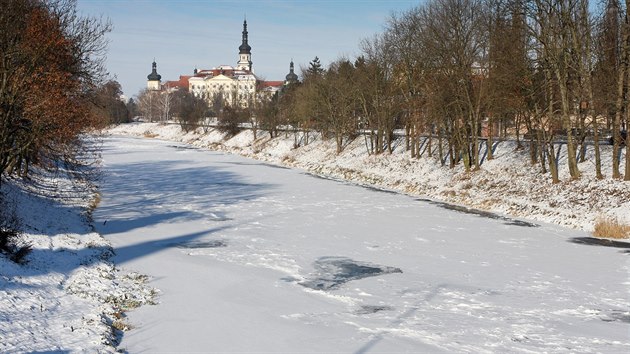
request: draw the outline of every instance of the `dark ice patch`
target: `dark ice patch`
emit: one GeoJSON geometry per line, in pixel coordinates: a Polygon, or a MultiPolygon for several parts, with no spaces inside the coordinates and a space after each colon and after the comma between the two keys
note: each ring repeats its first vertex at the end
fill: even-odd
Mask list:
{"type": "Polygon", "coordinates": [[[612,321],[616,321],[624,323],[630,323],[630,312],[618,311],[614,311],[609,315],[612,321]]]}
{"type": "Polygon", "coordinates": [[[169,145],[168,147],[174,148],[180,150],[200,150],[197,148],[192,146],[188,146],[182,145],[183,146],[173,145],[169,145]]]}
{"type": "Polygon", "coordinates": [[[357,185],[364,188],[365,188],[369,190],[382,193],[393,194],[402,194],[396,191],[390,190],[369,185],[359,184],[357,185]]]}
{"type": "Polygon", "coordinates": [[[382,311],[392,311],[394,307],[382,305],[364,305],[359,308],[355,313],[358,315],[363,315],[376,313],[382,311]]]}
{"type": "Polygon", "coordinates": [[[504,224],[525,227],[539,227],[540,225],[533,223],[520,220],[503,216],[498,214],[486,211],[470,208],[463,206],[430,200],[431,199],[416,199],[420,201],[429,203],[445,209],[462,213],[474,215],[487,218],[504,221],[504,224]]]}
{"type": "Polygon", "coordinates": [[[343,257],[321,257],[314,264],[316,272],[298,284],[316,290],[333,290],[350,281],[384,274],[397,273],[402,273],[402,270],[394,267],[382,266],[364,262],[355,261],[351,259],[343,257]]]}
{"type": "Polygon", "coordinates": [[[344,184],[350,184],[342,180],[333,177],[307,172],[302,173],[307,176],[319,179],[337,182],[344,184]]]}
{"type": "Polygon", "coordinates": [[[291,168],[279,165],[276,165],[268,163],[262,163],[261,165],[272,168],[288,170],[292,169],[291,168]]]}
{"type": "Polygon", "coordinates": [[[226,164],[242,166],[263,166],[273,168],[281,169],[290,170],[291,168],[279,165],[275,165],[270,163],[255,163],[239,162],[235,162],[232,161],[228,162],[221,162],[225,164],[226,164]]]}
{"type": "Polygon", "coordinates": [[[333,177],[306,172],[302,174],[315,178],[332,181],[342,184],[346,185],[359,187],[367,189],[372,191],[390,194],[402,195],[401,193],[396,191],[378,187],[370,185],[347,181],[333,177]]]}
{"type": "Polygon", "coordinates": [[[180,243],[173,244],[174,247],[186,249],[195,249],[210,248],[214,248],[227,247],[227,243],[222,240],[202,240],[198,241],[192,241],[180,243]]]}
{"type": "MultiPolygon", "coordinates": [[[[594,237],[575,237],[568,240],[571,242],[577,244],[589,245],[609,247],[617,248],[626,249],[630,250],[630,242],[612,241],[614,240],[596,238],[594,237]]],[[[630,253],[630,251],[626,251],[626,253],[630,253]]]]}

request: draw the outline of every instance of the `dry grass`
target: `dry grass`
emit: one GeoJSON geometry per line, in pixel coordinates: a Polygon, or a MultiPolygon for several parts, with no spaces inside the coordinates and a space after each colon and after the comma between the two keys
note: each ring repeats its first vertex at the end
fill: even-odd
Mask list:
{"type": "Polygon", "coordinates": [[[127,331],[133,329],[133,327],[121,319],[116,319],[118,320],[113,321],[111,325],[111,327],[117,330],[122,331],[127,331]]]}
{"type": "Polygon", "coordinates": [[[607,238],[622,239],[630,237],[630,225],[625,224],[621,223],[615,218],[603,218],[601,217],[597,219],[594,227],[593,236],[603,238],[607,238]]]}
{"type": "Polygon", "coordinates": [[[99,192],[96,192],[93,197],[90,201],[88,205],[88,209],[90,213],[90,214],[97,208],[101,201],[101,196],[99,192]]]}
{"type": "Polygon", "coordinates": [[[143,134],[144,137],[147,138],[154,138],[158,136],[158,134],[153,133],[149,131],[145,131],[143,134]]]}
{"type": "Polygon", "coordinates": [[[446,190],[440,193],[446,197],[454,197],[458,194],[453,190],[446,190]]]}
{"type": "Polygon", "coordinates": [[[484,199],[479,202],[476,206],[477,207],[486,210],[491,210],[494,206],[499,205],[501,205],[502,200],[498,198],[490,198],[488,199],[484,199]]]}
{"type": "Polygon", "coordinates": [[[101,196],[99,192],[97,192],[93,194],[93,196],[88,203],[86,211],[86,215],[89,221],[93,223],[93,214],[96,208],[97,208],[101,201],[101,196]]]}

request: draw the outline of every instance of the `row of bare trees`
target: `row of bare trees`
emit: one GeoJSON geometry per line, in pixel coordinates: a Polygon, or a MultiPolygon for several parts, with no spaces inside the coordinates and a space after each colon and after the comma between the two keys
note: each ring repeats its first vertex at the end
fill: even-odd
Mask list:
{"type": "MultiPolygon", "coordinates": [[[[324,69],[316,57],[303,72],[303,82],[292,86],[273,102],[261,119],[267,130],[284,123],[303,134],[312,128],[335,140],[338,152],[342,151],[346,142],[363,132],[368,152],[377,154],[392,151],[395,128],[406,130],[406,148],[413,157],[436,153],[443,163],[452,166],[462,163],[467,171],[479,168],[481,146],[492,146],[494,138],[514,137],[522,149],[528,142],[531,162],[550,174],[553,182],[558,182],[557,148],[566,146],[568,169],[573,180],[581,177],[580,162],[584,161],[588,143],[593,147],[597,178],[604,178],[600,150],[605,134],[612,133],[613,157],[610,168],[612,178],[621,178],[619,155],[626,144],[625,180],[630,180],[630,152],[622,134],[628,127],[630,108],[630,22],[627,11],[629,1],[607,0],[593,13],[588,0],[430,0],[414,8],[391,16],[383,32],[362,42],[362,55],[355,59],[340,58],[324,69]]],[[[488,149],[488,158],[492,160],[492,149],[488,149]]]]}
{"type": "Polygon", "coordinates": [[[240,93],[235,89],[230,92],[217,92],[209,96],[193,94],[186,89],[165,87],[159,90],[142,90],[137,97],[137,111],[144,119],[150,122],[158,122],[175,121],[179,122],[182,128],[187,131],[201,126],[208,129],[209,118],[217,119],[214,123],[222,131],[231,135],[238,133],[245,124],[252,129],[256,139],[259,128],[267,128],[273,137],[277,132],[276,127],[283,122],[278,120],[275,124],[267,124],[274,119],[278,96],[274,96],[264,89],[262,85],[263,81],[259,79],[256,93],[246,94],[240,93]]]}

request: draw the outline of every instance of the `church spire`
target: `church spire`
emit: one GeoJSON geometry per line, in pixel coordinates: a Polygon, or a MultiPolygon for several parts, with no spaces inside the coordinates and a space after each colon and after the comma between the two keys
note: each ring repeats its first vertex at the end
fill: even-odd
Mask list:
{"type": "Polygon", "coordinates": [[[248,36],[247,23],[246,18],[243,23],[242,39],[242,43],[239,47],[239,60],[237,64],[237,69],[241,70],[252,71],[251,51],[251,47],[248,43],[248,36]]]}
{"type": "Polygon", "coordinates": [[[157,73],[157,65],[154,58],[154,60],[152,64],[152,71],[147,77],[148,81],[147,84],[147,88],[151,90],[158,90],[160,87],[160,83],[161,77],[162,76],[157,73]]]}
{"type": "Polygon", "coordinates": [[[294,72],[294,65],[293,58],[290,63],[290,70],[289,74],[286,75],[285,80],[285,85],[287,85],[293,83],[298,82],[298,77],[294,72]]]}
{"type": "Polygon", "coordinates": [[[148,80],[154,81],[158,81],[162,78],[160,77],[162,76],[157,73],[157,65],[154,58],[154,60],[152,64],[152,72],[147,76],[148,80]]]}
{"type": "Polygon", "coordinates": [[[245,19],[243,24],[242,39],[242,43],[240,47],[239,48],[239,53],[242,54],[251,54],[251,46],[249,46],[248,41],[247,21],[245,19]]]}

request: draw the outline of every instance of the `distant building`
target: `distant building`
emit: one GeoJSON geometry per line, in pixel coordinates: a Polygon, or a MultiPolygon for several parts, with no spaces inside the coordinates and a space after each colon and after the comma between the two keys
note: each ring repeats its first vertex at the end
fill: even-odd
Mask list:
{"type": "Polygon", "coordinates": [[[152,64],[152,71],[147,77],[148,81],[147,82],[147,89],[150,90],[161,90],[161,77],[162,76],[157,73],[157,65],[155,61],[155,59],[152,64]]]}
{"type": "Polygon", "coordinates": [[[223,65],[207,70],[199,70],[195,69],[194,76],[189,79],[189,91],[196,96],[206,99],[210,104],[215,100],[220,99],[229,105],[241,107],[247,107],[256,97],[257,92],[262,88],[270,86],[265,82],[260,81],[254,74],[251,57],[251,47],[248,42],[248,37],[247,22],[243,21],[242,42],[239,48],[239,59],[236,66],[223,65]]]}
{"type": "Polygon", "coordinates": [[[178,81],[167,81],[163,86],[160,80],[161,76],[157,74],[155,61],[153,65],[153,71],[148,77],[147,88],[151,90],[163,90],[186,89],[194,95],[203,98],[211,104],[218,99],[229,105],[237,107],[248,107],[255,100],[271,96],[290,83],[298,81],[298,77],[294,72],[294,65],[292,60],[290,66],[290,71],[285,81],[263,81],[258,79],[254,73],[253,66],[251,48],[248,42],[247,20],[243,22],[242,42],[239,48],[239,56],[235,67],[228,65],[222,65],[208,69],[195,69],[192,76],[181,75],[178,81]]]}
{"type": "Polygon", "coordinates": [[[285,86],[288,85],[299,82],[298,81],[298,75],[294,73],[294,65],[293,60],[291,60],[290,65],[290,72],[286,75],[284,83],[285,86]]]}
{"type": "Polygon", "coordinates": [[[189,79],[193,77],[192,76],[180,75],[179,80],[173,81],[166,81],[163,85],[163,89],[170,90],[183,90],[188,91],[189,83],[189,79]]]}

